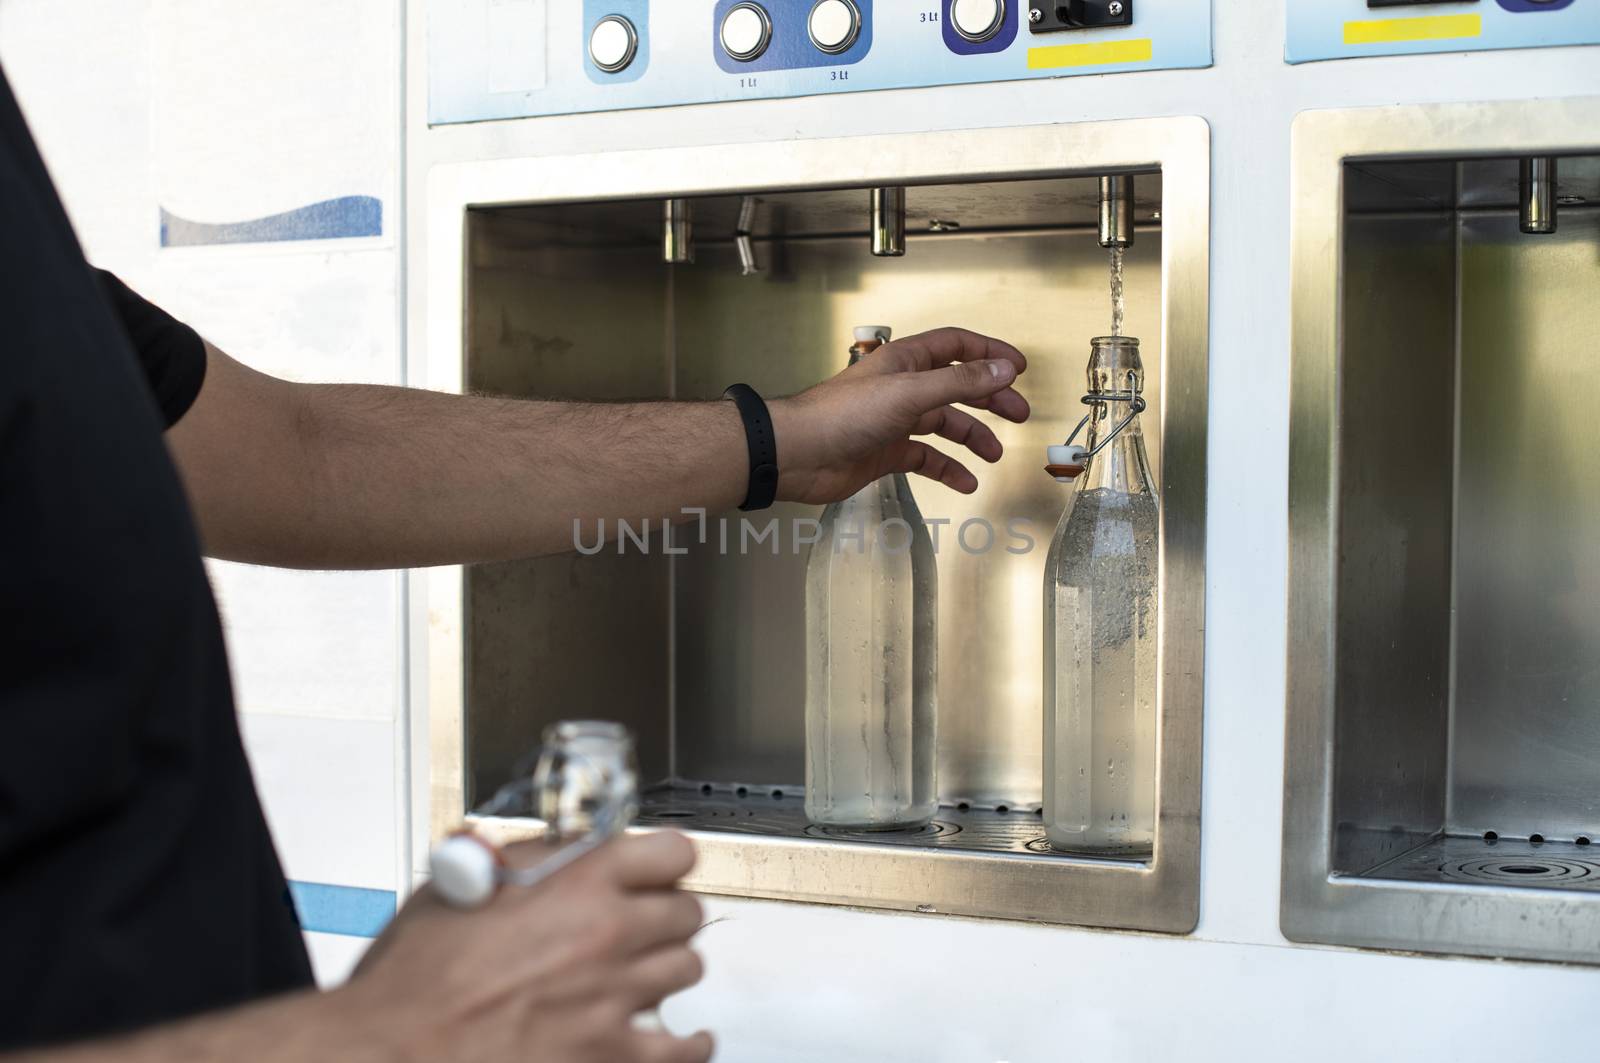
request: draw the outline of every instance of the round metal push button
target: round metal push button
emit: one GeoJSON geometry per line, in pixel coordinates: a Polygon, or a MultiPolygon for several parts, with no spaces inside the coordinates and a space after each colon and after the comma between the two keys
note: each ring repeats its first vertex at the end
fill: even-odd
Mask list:
{"type": "Polygon", "coordinates": [[[764,8],[755,3],[741,3],[729,10],[721,25],[720,38],[724,51],[735,60],[746,62],[754,60],[763,54],[771,41],[772,31],[770,18],[764,8]]]}
{"type": "Polygon", "coordinates": [[[855,43],[860,31],[861,20],[859,11],[851,0],[817,0],[809,15],[808,28],[811,41],[818,50],[828,54],[838,54],[846,51],[855,43]]]}
{"type": "Polygon", "coordinates": [[[637,33],[632,23],[625,17],[618,15],[608,15],[600,20],[592,30],[589,42],[590,57],[598,68],[608,73],[620,72],[629,66],[636,55],[638,44],[637,33]]]}
{"type": "Polygon", "coordinates": [[[1006,10],[1005,0],[954,0],[951,9],[951,21],[958,34],[968,41],[979,43],[992,39],[999,31],[1004,21],[1006,10]]]}

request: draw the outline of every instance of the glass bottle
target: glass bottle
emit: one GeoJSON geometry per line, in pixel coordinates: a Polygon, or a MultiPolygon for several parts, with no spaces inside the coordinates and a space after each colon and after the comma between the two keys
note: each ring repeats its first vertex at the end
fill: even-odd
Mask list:
{"type": "Polygon", "coordinates": [[[1059,479],[1070,479],[1080,463],[1075,489],[1056,531],[1047,557],[1044,603],[1044,821],[1050,844],[1058,850],[1087,853],[1137,855],[1152,851],[1155,817],[1156,717],[1159,507],[1138,419],[1143,380],[1138,340],[1130,337],[1094,338],[1088,376],[1089,405],[1087,453],[1077,452],[1072,465],[1054,464],[1049,469],[1059,479]]]}
{"type": "MultiPolygon", "coordinates": [[[[532,783],[538,816],[547,822],[547,838],[567,847],[560,854],[546,858],[545,864],[564,863],[563,856],[580,853],[606,839],[623,833],[638,812],[638,781],[633,736],[625,726],[610,721],[576,720],[559,722],[546,726],[532,783]]],[[[656,1031],[664,1029],[657,1007],[650,1006],[631,1015],[631,1024],[635,1030],[656,1031]]]]}
{"type": "Polygon", "coordinates": [[[560,721],[546,727],[532,782],[537,815],[548,824],[548,836],[563,843],[597,832],[603,835],[621,834],[633,819],[638,809],[638,784],[632,735],[625,726],[611,721],[560,721]]]}
{"type": "MultiPolygon", "coordinates": [[[[930,822],[936,810],[937,572],[931,538],[904,474],[891,474],[824,510],[818,540],[811,545],[806,567],[806,812],[812,823],[844,829],[875,830],[915,827],[930,822]]],[[[891,330],[877,326],[856,329],[851,365],[888,339],[891,330]]]]}

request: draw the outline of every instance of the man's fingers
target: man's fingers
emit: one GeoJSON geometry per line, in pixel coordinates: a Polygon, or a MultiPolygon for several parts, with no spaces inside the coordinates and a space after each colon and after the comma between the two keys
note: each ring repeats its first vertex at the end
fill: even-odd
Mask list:
{"type": "Polygon", "coordinates": [[[691,870],[695,862],[695,853],[692,843],[682,834],[672,831],[658,831],[642,835],[627,835],[610,841],[594,855],[605,859],[608,871],[621,887],[631,889],[663,889],[673,885],[691,870]]]}
{"type": "Polygon", "coordinates": [[[677,890],[660,890],[636,894],[625,900],[625,929],[621,948],[626,955],[636,955],[651,952],[663,947],[683,944],[698,931],[704,920],[704,913],[699,901],[693,895],[677,890]]]}
{"type": "Polygon", "coordinates": [[[629,1058],[640,1063],[709,1063],[714,1049],[714,1043],[710,1034],[702,1031],[683,1039],[663,1031],[637,1031],[632,1034],[632,1053],[629,1058]]]}
{"type": "Polygon", "coordinates": [[[963,405],[993,413],[1015,423],[1025,423],[1031,414],[1031,407],[1024,397],[1012,387],[1005,387],[985,397],[962,401],[963,405]]]}
{"type": "Polygon", "coordinates": [[[945,327],[895,340],[868,359],[888,370],[923,371],[947,366],[954,362],[969,362],[983,360],[1004,360],[1011,364],[1017,375],[1027,368],[1026,358],[1009,343],[962,328],[945,327]]]}
{"type": "Polygon", "coordinates": [[[1027,367],[1027,359],[1010,343],[964,329],[947,327],[903,338],[883,347],[861,363],[858,370],[876,374],[898,374],[917,385],[924,397],[920,413],[953,402],[985,409],[1015,423],[1026,421],[1031,412],[1027,401],[1010,386],[1027,367]],[[992,378],[992,384],[965,370],[972,366],[987,366],[992,378]],[[951,381],[962,381],[959,387],[951,381]]]}
{"type": "Polygon", "coordinates": [[[1024,423],[1031,415],[1031,408],[1025,398],[1013,388],[1006,388],[986,398],[973,401],[965,404],[976,408],[983,409],[1016,423],[1024,423]]]}
{"type": "Polygon", "coordinates": [[[914,432],[919,435],[934,434],[955,443],[965,446],[980,457],[991,463],[997,462],[1003,454],[1003,447],[991,429],[973,416],[948,405],[926,414],[918,424],[914,432]]]}
{"type": "Polygon", "coordinates": [[[963,494],[972,494],[977,488],[977,478],[959,462],[928,445],[918,441],[908,441],[900,453],[892,471],[917,474],[942,483],[963,494]]]}
{"type": "Polygon", "coordinates": [[[1006,360],[987,360],[963,363],[929,371],[900,375],[894,382],[906,402],[912,406],[918,422],[928,412],[953,403],[971,405],[991,398],[1010,385],[1015,378],[1015,368],[1006,360]]]}
{"type": "Polygon", "coordinates": [[[654,1007],[667,997],[697,984],[702,978],[704,971],[703,963],[698,954],[684,944],[662,948],[641,957],[632,964],[626,973],[626,989],[630,1003],[639,1009],[654,1007]]]}

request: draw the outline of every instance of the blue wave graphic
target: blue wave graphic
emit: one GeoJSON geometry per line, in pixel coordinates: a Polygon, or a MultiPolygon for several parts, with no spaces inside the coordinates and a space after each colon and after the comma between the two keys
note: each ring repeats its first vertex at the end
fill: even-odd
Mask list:
{"type": "Polygon", "coordinates": [[[373,196],[346,196],[320,202],[269,216],[229,223],[204,223],[182,218],[161,207],[160,246],[165,247],[203,246],[229,244],[341,239],[382,236],[382,201],[373,196]]]}

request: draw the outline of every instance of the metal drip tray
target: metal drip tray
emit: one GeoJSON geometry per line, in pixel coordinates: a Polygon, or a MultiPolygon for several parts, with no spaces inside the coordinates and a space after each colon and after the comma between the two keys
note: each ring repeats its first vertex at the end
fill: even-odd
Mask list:
{"type": "Polygon", "coordinates": [[[1533,843],[1521,840],[1445,836],[1425,844],[1365,872],[1360,877],[1396,880],[1572,890],[1600,891],[1600,847],[1556,842],[1533,843]]]}
{"type": "MultiPolygon", "coordinates": [[[[640,825],[670,827],[690,831],[707,831],[879,845],[1054,856],[1082,861],[1082,856],[1050,850],[1037,808],[991,809],[942,805],[933,821],[918,828],[878,831],[857,831],[812,825],[805,815],[802,789],[795,787],[761,787],[707,788],[703,786],[677,786],[650,790],[643,795],[637,821],[640,825]]],[[[1117,863],[1141,863],[1145,858],[1135,856],[1117,863]]]]}

